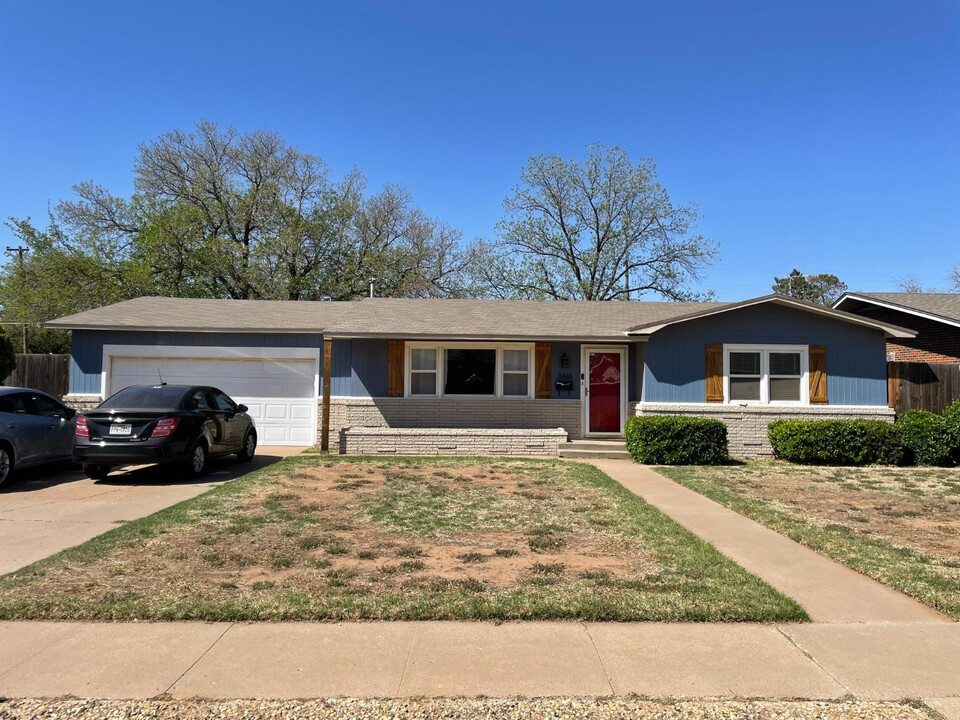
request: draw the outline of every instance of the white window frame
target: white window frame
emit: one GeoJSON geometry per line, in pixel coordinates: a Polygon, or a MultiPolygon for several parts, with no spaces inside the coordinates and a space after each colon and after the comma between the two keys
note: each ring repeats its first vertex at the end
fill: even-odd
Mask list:
{"type": "MultiPolygon", "coordinates": [[[[763,344],[723,344],[723,384],[725,404],[740,405],[809,406],[809,345],[763,344]],[[771,377],[769,370],[769,357],[770,353],[800,353],[800,401],[771,401],[769,397],[769,381],[771,377]],[[730,352],[760,352],[760,400],[732,400],[730,394],[730,352]]],[[[794,377],[779,375],[775,377],[794,377]]]]}
{"type": "MultiPolygon", "coordinates": [[[[533,352],[535,343],[454,342],[405,342],[405,379],[404,396],[411,398],[424,398],[437,397],[456,398],[472,400],[485,399],[528,400],[534,397],[535,385],[533,352]],[[494,350],[496,354],[494,395],[486,395],[445,394],[446,351],[451,349],[477,349],[494,350]],[[412,355],[413,349],[434,349],[437,353],[437,375],[436,394],[411,394],[412,355]],[[525,350],[527,354],[527,371],[528,378],[526,395],[503,395],[503,377],[504,373],[503,350],[525,350]]],[[[519,374],[521,371],[506,371],[519,374]]]]}

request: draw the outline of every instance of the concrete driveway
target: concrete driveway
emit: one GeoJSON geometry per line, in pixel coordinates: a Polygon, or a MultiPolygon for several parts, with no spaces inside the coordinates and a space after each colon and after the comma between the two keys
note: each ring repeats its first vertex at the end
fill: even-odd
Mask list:
{"type": "Polygon", "coordinates": [[[142,466],[118,469],[103,480],[91,480],[76,466],[23,471],[0,489],[0,574],[9,573],[61,550],[79,544],[124,522],[139,518],[200,494],[217,485],[301,452],[304,448],[263,446],[258,448],[252,463],[239,463],[232,457],[211,461],[210,472],[195,482],[180,479],[178,469],[172,466],[142,466]]]}

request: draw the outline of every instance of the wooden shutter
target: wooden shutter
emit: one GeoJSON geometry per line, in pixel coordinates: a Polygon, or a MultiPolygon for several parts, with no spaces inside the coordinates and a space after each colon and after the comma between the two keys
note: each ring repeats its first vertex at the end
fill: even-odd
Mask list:
{"type": "Polygon", "coordinates": [[[809,360],[809,403],[814,404],[828,404],[827,391],[826,347],[822,345],[810,345],[808,354],[809,360]]]}
{"type": "Polygon", "coordinates": [[[535,348],[535,397],[538,399],[549,399],[551,396],[551,345],[548,343],[536,343],[535,348]]]}
{"type": "Polygon", "coordinates": [[[723,383],[723,344],[707,344],[705,354],[706,401],[710,403],[720,403],[724,402],[723,383]]]}
{"type": "Polygon", "coordinates": [[[390,340],[388,343],[388,364],[387,393],[388,397],[402,397],[404,394],[404,375],[405,353],[405,345],[404,341],[398,340],[390,340]]]}

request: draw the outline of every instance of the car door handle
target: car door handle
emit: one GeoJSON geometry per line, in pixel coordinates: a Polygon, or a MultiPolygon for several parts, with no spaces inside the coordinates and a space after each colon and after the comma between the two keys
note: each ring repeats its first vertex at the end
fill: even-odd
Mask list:
{"type": "Polygon", "coordinates": [[[20,426],[16,423],[9,423],[8,422],[7,427],[14,429],[19,427],[20,426]]]}

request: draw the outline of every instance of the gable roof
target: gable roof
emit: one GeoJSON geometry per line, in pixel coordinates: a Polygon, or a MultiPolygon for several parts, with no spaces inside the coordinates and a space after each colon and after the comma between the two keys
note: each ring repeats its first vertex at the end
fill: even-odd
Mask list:
{"type": "Polygon", "coordinates": [[[879,329],[895,337],[914,337],[912,330],[779,295],[771,295],[736,303],[713,302],[567,301],[372,298],[355,301],[278,301],[142,297],[70,315],[47,323],[46,327],[64,329],[263,333],[321,333],[330,337],[372,337],[402,339],[535,340],[623,341],[627,335],[641,339],[669,325],[763,303],[776,303],[832,317],[839,320],[879,329]]]}
{"type": "Polygon", "coordinates": [[[735,310],[763,304],[774,304],[793,308],[829,317],[849,323],[883,330],[889,336],[903,338],[916,337],[915,331],[889,323],[885,323],[863,317],[858,315],[827,307],[781,294],[771,294],[735,303],[730,303],[714,308],[709,308],[682,315],[656,323],[649,323],[633,327],[626,331],[626,335],[649,335],[668,326],[735,310]]]}
{"type": "Polygon", "coordinates": [[[302,332],[319,333],[332,318],[354,303],[344,302],[197,299],[146,296],[108,305],[60,318],[46,323],[45,327],[63,329],[77,329],[228,332],[302,332]]]}
{"type": "Polygon", "coordinates": [[[860,302],[895,310],[960,327],[960,293],[856,292],[847,292],[832,306],[839,309],[843,304],[850,308],[860,302]]]}

